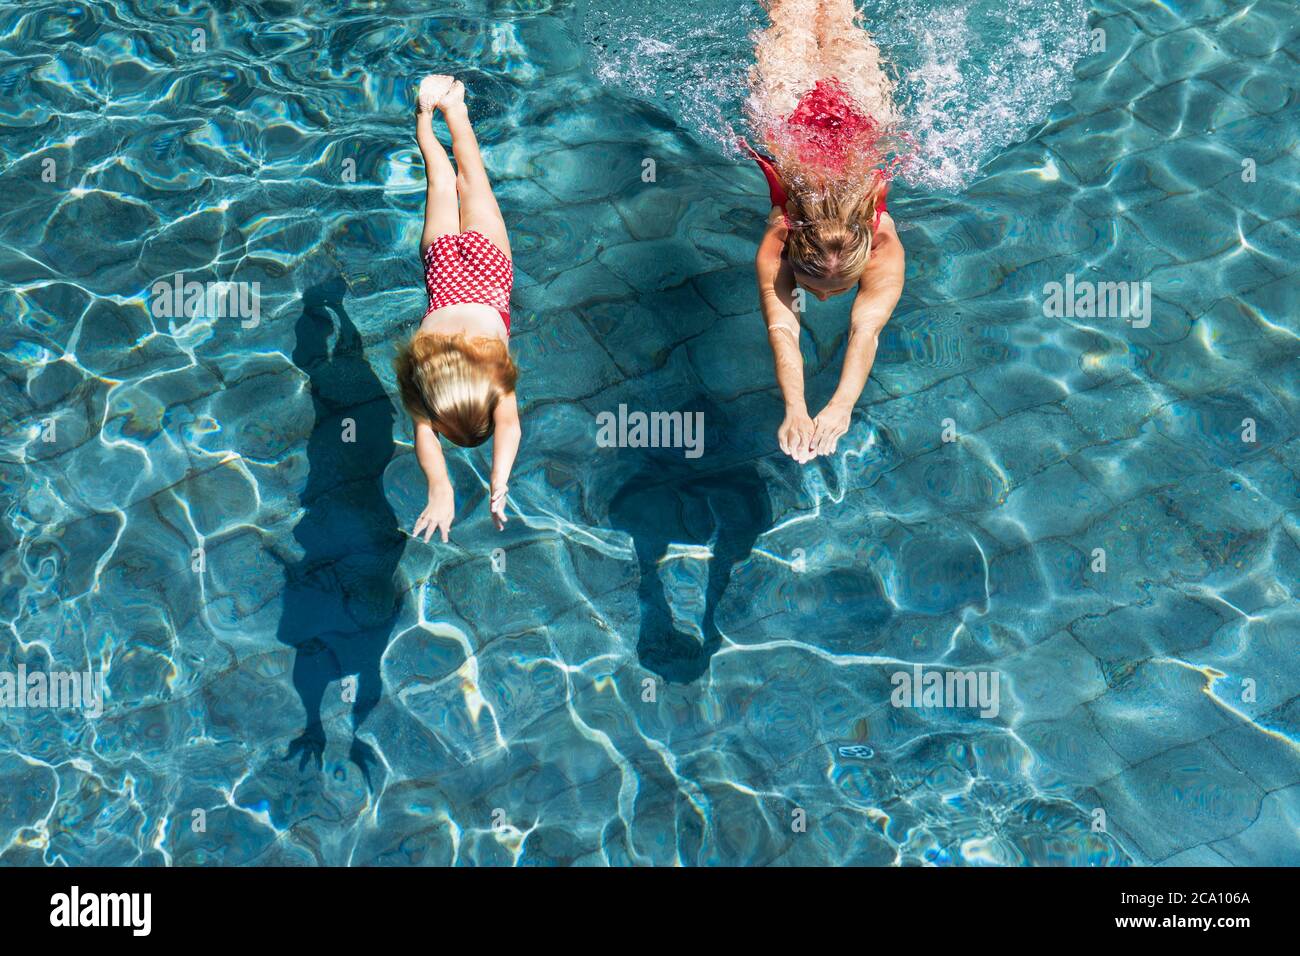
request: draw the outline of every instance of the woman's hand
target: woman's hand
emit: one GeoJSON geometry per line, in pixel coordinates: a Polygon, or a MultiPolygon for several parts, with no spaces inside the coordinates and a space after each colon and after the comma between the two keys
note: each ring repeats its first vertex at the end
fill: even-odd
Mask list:
{"type": "Polygon", "coordinates": [[[816,456],[811,447],[815,429],[814,423],[809,417],[805,408],[791,408],[787,407],[786,416],[778,431],[778,440],[782,451],[791,456],[796,462],[804,463],[816,456]]]}
{"type": "Polygon", "coordinates": [[[508,485],[497,485],[492,486],[489,502],[489,508],[495,525],[498,531],[503,530],[507,522],[506,511],[506,498],[508,491],[508,485]]]}
{"type": "Polygon", "coordinates": [[[427,504],[414,525],[413,535],[418,538],[423,531],[426,544],[430,541],[435,531],[439,532],[444,543],[448,542],[448,534],[455,515],[454,493],[452,485],[448,482],[430,485],[427,504]]]}
{"type": "Polygon", "coordinates": [[[810,443],[815,455],[828,455],[835,452],[839,438],[847,432],[851,419],[852,407],[832,401],[819,413],[813,423],[815,429],[810,443]]]}

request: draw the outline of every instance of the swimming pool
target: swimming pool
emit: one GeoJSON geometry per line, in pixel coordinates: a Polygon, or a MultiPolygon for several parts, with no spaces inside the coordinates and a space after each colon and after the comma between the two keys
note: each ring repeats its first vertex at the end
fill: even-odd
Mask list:
{"type": "MultiPolygon", "coordinates": [[[[628,72],[628,5],[468,0],[458,3],[216,5],[42,2],[0,5],[4,207],[0,219],[4,519],[0,524],[0,668],[102,673],[103,715],[56,707],[4,710],[0,739],[0,861],[11,864],[1299,864],[1299,581],[1297,15],[1284,1],[1061,4],[1060,28],[1007,50],[971,24],[868,7],[921,84],[910,94],[933,159],[890,195],[909,259],[908,283],[850,431],[835,457],[799,469],[774,447],[780,407],[753,289],[752,258],[765,213],[761,175],[722,145],[730,103],[700,94],[717,70],[672,79],[671,64],[732,64],[749,22],[716,1],[684,5],[628,72]],[[522,369],[525,442],[511,487],[516,517],[498,537],[482,503],[488,460],[478,452],[451,455],[461,514],[451,547],[409,539],[422,491],[390,359],[425,305],[416,253],[423,188],[410,122],[410,82],[432,68],[463,74],[517,257],[513,344],[522,369]],[[597,446],[597,416],[617,409],[703,413],[703,452],[597,446]],[[259,284],[259,314],[188,321],[154,312],[147,291],[176,276],[259,284]],[[890,699],[930,674],[971,674],[991,706],[932,706],[923,693],[890,699]],[[1126,310],[1072,307],[1104,283],[1136,284],[1126,310]],[[324,734],[303,732],[320,701],[324,734]]],[[[838,373],[847,301],[810,305],[809,396],[829,396],[838,373]]]]}

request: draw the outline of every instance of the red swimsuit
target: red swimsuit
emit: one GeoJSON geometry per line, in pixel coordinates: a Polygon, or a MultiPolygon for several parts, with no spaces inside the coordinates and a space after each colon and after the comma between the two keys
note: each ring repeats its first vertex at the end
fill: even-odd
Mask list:
{"type": "Polygon", "coordinates": [[[430,311],[452,305],[467,303],[485,304],[498,309],[508,333],[510,328],[509,300],[513,284],[512,261],[493,243],[479,232],[471,231],[458,234],[446,234],[437,238],[425,252],[425,275],[430,311]]]}
{"type": "MultiPolygon", "coordinates": [[[[799,100],[794,111],[768,131],[768,137],[791,146],[801,163],[818,167],[830,173],[844,173],[851,160],[879,151],[880,127],[873,118],[860,110],[838,79],[822,79],[799,100]]],[[[767,180],[772,204],[786,210],[788,195],[772,160],[756,151],[742,138],[739,143],[759,165],[767,180]]],[[[881,214],[887,211],[886,199],[888,188],[887,182],[877,203],[874,227],[878,227],[881,214]]],[[[888,177],[878,169],[875,174],[883,180],[888,177]]]]}

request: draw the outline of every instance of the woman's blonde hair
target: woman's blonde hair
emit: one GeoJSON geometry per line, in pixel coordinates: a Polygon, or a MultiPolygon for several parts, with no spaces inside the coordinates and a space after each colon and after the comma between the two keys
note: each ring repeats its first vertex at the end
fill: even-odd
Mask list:
{"type": "Polygon", "coordinates": [[[866,268],[874,242],[876,207],[885,183],[879,176],[872,176],[868,188],[858,190],[819,186],[803,188],[796,184],[790,188],[787,209],[790,227],[786,248],[792,268],[814,278],[856,281],[866,268]]]}
{"type": "Polygon", "coordinates": [[[498,338],[484,337],[468,339],[462,334],[448,336],[419,331],[397,354],[395,366],[401,399],[411,417],[427,419],[445,437],[464,448],[481,445],[494,432],[494,411],[501,397],[515,390],[517,373],[505,342],[498,338]]]}

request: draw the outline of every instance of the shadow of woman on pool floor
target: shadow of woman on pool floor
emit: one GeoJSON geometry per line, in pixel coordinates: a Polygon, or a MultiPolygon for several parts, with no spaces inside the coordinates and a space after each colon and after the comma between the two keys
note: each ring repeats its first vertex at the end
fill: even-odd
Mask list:
{"type": "MultiPolygon", "coordinates": [[[[639,596],[641,620],[637,650],[641,665],[672,683],[692,683],[708,670],[711,658],[720,645],[721,636],[715,622],[716,607],[730,581],[735,565],[749,557],[756,539],[770,528],[773,517],[767,486],[753,460],[719,466],[709,455],[707,439],[703,456],[695,459],[686,458],[681,448],[627,449],[624,454],[644,456],[644,463],[615,493],[609,505],[610,525],[631,535],[640,571],[639,596]],[[676,629],[658,564],[673,544],[711,545],[703,612],[700,623],[703,639],[676,629]]],[[[679,409],[685,414],[702,410],[708,431],[716,434],[724,421],[715,405],[702,398],[679,409]]]]}
{"type": "Polygon", "coordinates": [[[292,361],[308,376],[315,419],[307,445],[309,474],[300,498],[304,514],[293,531],[303,556],[287,566],[278,640],[296,649],[293,682],[307,713],[306,729],[290,746],[286,760],[298,756],[300,770],[312,761],[321,769],[325,742],[320,708],[329,683],[355,676],[350,759],[361,769],[370,786],[370,769],[377,759],[372,749],[354,735],[381,696],[380,662],[398,615],[400,602],[394,576],[405,542],[383,490],[383,474],[393,454],[393,405],[364,354],[361,337],[343,307],[344,282],[337,277],[305,290],[292,361]]]}

